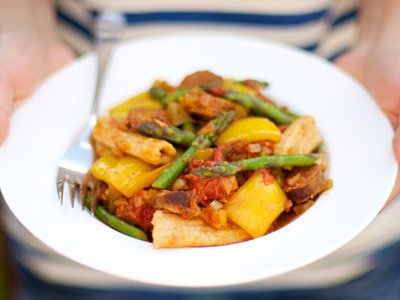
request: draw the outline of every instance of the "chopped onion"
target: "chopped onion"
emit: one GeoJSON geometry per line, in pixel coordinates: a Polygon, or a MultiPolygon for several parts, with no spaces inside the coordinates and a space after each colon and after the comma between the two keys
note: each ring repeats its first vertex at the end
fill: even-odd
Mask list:
{"type": "Polygon", "coordinates": [[[185,108],[181,106],[178,102],[169,102],[167,106],[167,115],[173,126],[179,126],[185,123],[192,123],[194,122],[190,115],[185,108]]]}
{"type": "Polygon", "coordinates": [[[187,190],[188,188],[187,181],[183,178],[177,178],[172,185],[171,189],[174,191],[178,191],[187,190]]]}
{"type": "Polygon", "coordinates": [[[237,181],[235,176],[230,176],[228,177],[222,177],[221,179],[221,183],[224,188],[224,189],[226,192],[228,194],[234,190],[238,188],[238,186],[237,181]]]}
{"type": "Polygon", "coordinates": [[[223,204],[217,200],[212,201],[209,205],[211,207],[216,210],[222,209],[223,208],[223,204]]]}
{"type": "Polygon", "coordinates": [[[262,151],[262,148],[260,144],[256,143],[253,143],[248,145],[248,149],[250,153],[258,153],[262,151]]]}

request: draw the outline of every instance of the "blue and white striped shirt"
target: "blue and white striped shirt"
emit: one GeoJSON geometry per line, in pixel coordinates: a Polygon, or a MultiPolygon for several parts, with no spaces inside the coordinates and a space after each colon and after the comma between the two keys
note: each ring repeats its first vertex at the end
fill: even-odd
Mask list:
{"type": "Polygon", "coordinates": [[[206,0],[198,1],[172,0],[166,1],[154,0],[138,1],[64,0],[58,0],[58,13],[61,31],[65,39],[80,53],[88,51],[91,47],[91,42],[93,35],[92,24],[93,17],[103,10],[111,10],[123,12],[128,22],[129,28],[125,38],[131,39],[159,35],[165,33],[204,31],[223,32],[268,38],[295,45],[307,50],[313,51],[325,57],[332,58],[343,52],[351,46],[357,31],[355,21],[357,0],[338,1],[326,0],[236,0],[224,1],[206,0]]]}

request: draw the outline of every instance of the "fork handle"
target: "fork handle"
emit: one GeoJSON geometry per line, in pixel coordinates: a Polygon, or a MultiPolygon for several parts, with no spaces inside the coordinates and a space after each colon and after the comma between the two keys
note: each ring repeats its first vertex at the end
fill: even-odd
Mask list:
{"type": "Polygon", "coordinates": [[[115,46],[120,40],[126,26],[126,22],[124,17],[122,14],[111,12],[104,12],[97,17],[95,21],[96,40],[97,66],[97,77],[94,95],[91,106],[89,118],[89,125],[81,138],[81,143],[89,142],[91,133],[96,123],[99,103],[104,84],[104,80],[108,67],[111,55],[115,46]]]}
{"type": "Polygon", "coordinates": [[[94,97],[92,105],[90,117],[97,117],[99,99],[102,91],[104,79],[108,67],[111,54],[115,46],[120,40],[122,34],[126,24],[123,15],[112,12],[106,12],[100,14],[96,20],[96,46],[98,61],[97,83],[96,85],[94,97]]]}

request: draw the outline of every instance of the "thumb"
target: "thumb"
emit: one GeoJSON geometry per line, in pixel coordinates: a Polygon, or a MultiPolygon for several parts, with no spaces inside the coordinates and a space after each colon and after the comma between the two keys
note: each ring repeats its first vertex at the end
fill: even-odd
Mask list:
{"type": "Polygon", "coordinates": [[[399,125],[395,131],[393,139],[393,148],[395,156],[398,162],[400,162],[400,127],[399,125]]]}
{"type": "MultiPolygon", "coordinates": [[[[397,128],[394,135],[393,142],[393,147],[395,156],[398,162],[400,161],[400,127],[397,127],[397,128]]],[[[392,191],[390,196],[386,205],[392,201],[398,194],[400,190],[400,171],[398,171],[397,177],[392,191]]]]}
{"type": "Polygon", "coordinates": [[[0,68],[0,145],[3,143],[8,133],[10,116],[12,111],[13,105],[14,94],[11,82],[9,77],[5,71],[0,68]]]}
{"type": "Polygon", "coordinates": [[[51,46],[48,57],[48,74],[52,73],[58,69],[74,60],[75,56],[71,49],[70,49],[63,44],[59,43],[58,43],[51,46]]]}
{"type": "Polygon", "coordinates": [[[340,68],[347,73],[356,80],[362,83],[363,81],[363,73],[364,75],[362,68],[361,57],[352,51],[343,54],[337,58],[335,59],[334,63],[340,68]]]}

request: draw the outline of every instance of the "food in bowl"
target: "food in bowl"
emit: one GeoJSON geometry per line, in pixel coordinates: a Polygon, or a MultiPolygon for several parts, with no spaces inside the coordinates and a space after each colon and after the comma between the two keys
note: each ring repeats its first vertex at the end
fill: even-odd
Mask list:
{"type": "Polygon", "coordinates": [[[268,83],[251,79],[243,80],[227,79],[207,71],[199,71],[187,76],[176,86],[157,79],[148,91],[141,93],[110,109],[108,116],[100,117],[92,133],[94,148],[98,157],[91,168],[89,174],[96,182],[98,192],[91,200],[97,206],[96,215],[107,224],[126,234],[151,241],[156,248],[216,246],[236,243],[263,236],[278,229],[306,211],[332,183],[326,177],[326,163],[321,149],[322,139],[313,116],[297,116],[284,107],[280,107],[263,93],[268,83]]]}

